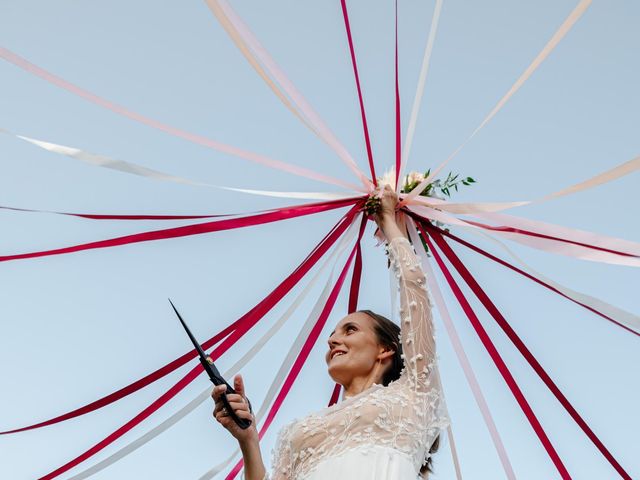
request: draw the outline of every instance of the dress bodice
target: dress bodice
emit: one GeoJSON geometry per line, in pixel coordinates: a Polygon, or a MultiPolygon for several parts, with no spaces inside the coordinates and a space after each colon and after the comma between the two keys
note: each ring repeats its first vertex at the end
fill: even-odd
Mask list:
{"type": "Polygon", "coordinates": [[[273,455],[273,480],[296,480],[305,478],[324,461],[356,449],[364,452],[381,448],[391,449],[411,462],[416,474],[429,456],[429,450],[440,430],[449,424],[437,370],[432,317],[432,305],[421,266],[412,246],[407,239],[400,237],[392,240],[388,246],[391,267],[394,271],[400,298],[401,341],[403,350],[404,368],[399,379],[386,386],[375,384],[366,390],[337,404],[291,422],[280,431],[273,455]]]}

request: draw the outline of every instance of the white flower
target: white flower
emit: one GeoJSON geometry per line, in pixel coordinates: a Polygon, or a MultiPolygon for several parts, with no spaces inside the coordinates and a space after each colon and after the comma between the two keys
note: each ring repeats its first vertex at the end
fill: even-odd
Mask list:
{"type": "Polygon", "coordinates": [[[424,174],[423,174],[419,172],[411,171],[405,178],[405,184],[421,183],[425,178],[424,174]]]}
{"type": "Polygon", "coordinates": [[[378,178],[377,182],[380,187],[382,187],[385,185],[389,185],[394,191],[396,186],[396,181],[395,166],[383,173],[383,176],[378,178]]]}

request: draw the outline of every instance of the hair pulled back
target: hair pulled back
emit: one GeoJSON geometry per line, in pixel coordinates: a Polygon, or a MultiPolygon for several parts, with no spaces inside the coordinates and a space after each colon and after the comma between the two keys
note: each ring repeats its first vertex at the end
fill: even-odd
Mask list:
{"type": "MultiPolygon", "coordinates": [[[[401,331],[399,326],[387,318],[368,309],[358,310],[358,312],[368,315],[373,320],[375,333],[379,344],[394,351],[394,355],[391,358],[391,364],[384,373],[382,379],[382,383],[385,387],[390,383],[400,378],[404,365],[404,361],[402,357],[402,345],[400,339],[400,335],[401,331]]],[[[421,476],[425,476],[427,472],[432,472],[432,457],[430,457],[422,467],[420,471],[421,476]]],[[[434,441],[429,451],[432,454],[438,450],[440,438],[439,435],[434,441]]]]}

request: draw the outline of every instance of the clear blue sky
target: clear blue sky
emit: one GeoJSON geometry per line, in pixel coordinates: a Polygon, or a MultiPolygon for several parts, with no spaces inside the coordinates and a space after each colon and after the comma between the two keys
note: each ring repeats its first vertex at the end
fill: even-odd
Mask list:
{"type": "MultiPolygon", "coordinates": [[[[70,410],[125,385],[183,353],[189,346],[165,300],[171,295],[200,339],[208,337],[244,313],[290,272],[340,215],[335,212],[253,228],[0,265],[0,379],[0,428],[16,427],[70,410]]],[[[63,77],[113,101],[172,125],[345,179],[354,180],[343,164],[284,108],[246,63],[202,1],[158,2],[0,1],[0,44],[63,77]]],[[[601,172],[638,155],[640,6],[636,1],[596,1],[552,55],[501,112],[458,156],[451,168],[480,181],[456,196],[463,201],[532,199],[601,172]]],[[[638,338],[464,250],[458,252],[559,386],[632,476],[640,476],[638,338]]],[[[425,169],[440,162],[479,124],[578,2],[571,0],[465,2],[446,0],[409,168],[425,169]]],[[[127,120],[53,87],[5,62],[0,62],[0,129],[111,156],[208,183],[279,190],[326,190],[332,187],[274,171],[194,145],[127,120]]],[[[256,210],[293,202],[152,181],[90,166],[40,150],[7,135],[0,137],[0,205],[38,209],[108,213],[223,213],[256,210]]],[[[276,1],[232,2],[235,8],[365,169],[366,165],[359,113],[338,0],[327,2],[276,1]]],[[[70,460],[130,418],[185,373],[184,369],[139,393],[88,416],[45,429],[0,438],[0,478],[33,479],[70,460]]],[[[380,171],[393,163],[393,3],[352,0],[349,4],[376,162],[380,171]]],[[[213,423],[208,402],[153,442],[93,478],[195,479],[234,449],[234,442],[213,423]]],[[[519,479],[558,478],[555,470],[467,322],[451,300],[454,319],[487,398],[519,479]]],[[[481,317],[575,479],[616,479],[614,472],[483,312],[481,317]]],[[[639,199],[636,174],[585,193],[512,212],[518,215],[640,241],[636,209],[639,199]]],[[[442,375],[465,479],[504,478],[499,461],[443,329],[437,323],[442,375]]],[[[39,250],[159,228],[161,223],[96,222],[45,214],[12,213],[1,212],[0,254],[39,250]]],[[[516,251],[545,274],[635,313],[640,311],[637,269],[584,262],[515,247],[516,251]]],[[[434,2],[401,1],[400,6],[400,51],[403,123],[406,127],[434,2]]],[[[331,387],[322,359],[325,343],[318,345],[264,442],[267,459],[280,425],[326,404],[331,387]]],[[[244,372],[249,395],[258,404],[310,305],[310,301],[244,372]]],[[[388,281],[383,251],[375,245],[367,234],[361,306],[389,314],[388,281]]],[[[99,460],[167,417],[208,385],[202,377],[158,413],[95,458],[99,460]]],[[[232,364],[283,308],[279,307],[250,335],[220,361],[221,369],[232,364]]],[[[447,444],[436,457],[434,480],[455,478],[447,444]]],[[[325,333],[346,313],[346,299],[341,297],[325,333]]]]}

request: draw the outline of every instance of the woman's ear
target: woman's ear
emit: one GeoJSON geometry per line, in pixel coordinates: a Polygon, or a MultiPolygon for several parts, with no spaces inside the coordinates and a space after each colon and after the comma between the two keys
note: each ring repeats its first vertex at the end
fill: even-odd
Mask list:
{"type": "Polygon", "coordinates": [[[395,352],[394,350],[387,347],[381,347],[381,351],[377,357],[378,360],[383,361],[389,358],[394,357],[392,356],[396,353],[395,352]]]}

